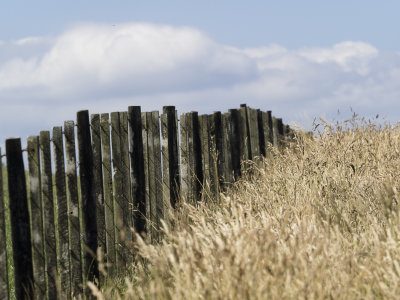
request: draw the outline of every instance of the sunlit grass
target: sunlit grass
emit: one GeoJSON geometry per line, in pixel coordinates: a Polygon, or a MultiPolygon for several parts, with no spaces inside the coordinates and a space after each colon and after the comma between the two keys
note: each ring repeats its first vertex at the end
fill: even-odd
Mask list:
{"type": "Polygon", "coordinates": [[[361,120],[353,119],[343,123],[334,125],[320,124],[312,137],[298,132],[293,143],[280,153],[275,152],[266,160],[250,169],[246,175],[217,203],[201,203],[197,208],[184,203],[175,213],[174,223],[166,228],[164,240],[159,245],[148,245],[138,239],[138,263],[132,267],[130,274],[108,282],[107,286],[98,291],[92,286],[98,298],[113,299],[120,297],[124,299],[321,299],[397,299],[400,292],[400,217],[398,204],[400,184],[400,128],[396,126],[381,126],[361,120]]]}

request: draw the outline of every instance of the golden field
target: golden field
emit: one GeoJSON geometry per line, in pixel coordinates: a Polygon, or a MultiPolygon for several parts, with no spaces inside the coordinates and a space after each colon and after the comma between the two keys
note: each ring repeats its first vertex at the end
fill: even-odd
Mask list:
{"type": "Polygon", "coordinates": [[[163,242],[150,246],[139,239],[137,245],[137,263],[120,279],[108,278],[106,287],[99,290],[90,284],[93,293],[100,299],[356,299],[398,299],[400,294],[400,210],[398,206],[400,186],[400,128],[396,125],[381,125],[355,117],[353,119],[331,125],[324,122],[314,126],[313,136],[298,131],[293,141],[283,146],[281,151],[272,150],[268,158],[250,166],[246,174],[224,196],[207,203],[200,203],[195,207],[183,202],[178,210],[172,213],[173,222],[164,228],[163,242]]]}

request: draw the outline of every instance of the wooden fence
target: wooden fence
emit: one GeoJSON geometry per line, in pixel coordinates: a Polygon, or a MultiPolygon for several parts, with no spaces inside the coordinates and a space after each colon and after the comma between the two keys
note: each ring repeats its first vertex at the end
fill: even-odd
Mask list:
{"type": "Polygon", "coordinates": [[[104,275],[99,270],[99,265],[112,275],[126,268],[134,259],[132,228],[150,242],[157,241],[162,219],[168,221],[168,209],[175,208],[182,197],[193,204],[225,191],[240,176],[243,169],[242,161],[255,159],[268,154],[270,144],[277,146],[292,130],[279,119],[272,117],[270,110],[265,112],[242,105],[239,109],[231,109],[225,113],[216,112],[210,115],[200,115],[196,112],[182,113],[178,121],[177,112],[173,106],[164,107],[161,116],[158,111],[142,112],[140,106],[130,106],[127,112],[113,112],[109,114],[93,114],[89,117],[88,111],[78,111],[76,121],[65,121],[63,127],[54,127],[52,132],[42,130],[38,136],[28,136],[26,149],[22,149],[20,138],[6,139],[6,154],[2,155],[0,150],[0,166],[2,157],[6,157],[6,170],[0,172],[0,299],[9,299],[12,293],[18,299],[54,299],[62,297],[70,299],[87,293],[85,281],[90,280],[101,284],[104,275]],[[27,156],[28,170],[23,166],[25,152],[27,156]]]}

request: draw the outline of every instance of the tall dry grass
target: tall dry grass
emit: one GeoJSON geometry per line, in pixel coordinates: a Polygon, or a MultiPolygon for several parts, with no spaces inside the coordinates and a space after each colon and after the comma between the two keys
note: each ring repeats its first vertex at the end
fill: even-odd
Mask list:
{"type": "Polygon", "coordinates": [[[379,126],[373,123],[354,118],[343,123],[332,125],[323,123],[316,127],[313,138],[301,133],[297,134],[293,143],[280,153],[276,152],[258,165],[254,165],[244,177],[219,202],[204,204],[195,207],[185,204],[176,212],[174,224],[165,229],[165,237],[159,245],[148,245],[138,241],[139,263],[132,267],[131,274],[120,282],[117,286],[109,285],[97,293],[98,298],[115,299],[225,299],[398,299],[400,295],[400,213],[398,204],[400,185],[400,128],[396,126],[379,126]]]}

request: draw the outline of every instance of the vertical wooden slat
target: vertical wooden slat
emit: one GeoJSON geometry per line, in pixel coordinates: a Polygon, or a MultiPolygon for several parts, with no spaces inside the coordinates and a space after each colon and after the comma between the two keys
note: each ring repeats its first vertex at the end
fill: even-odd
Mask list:
{"type": "Polygon", "coordinates": [[[111,112],[111,130],[112,152],[112,156],[114,175],[114,208],[116,231],[115,236],[117,248],[116,261],[118,268],[123,269],[126,267],[127,251],[125,243],[126,242],[127,220],[124,220],[124,211],[126,204],[124,181],[123,162],[121,150],[121,129],[119,112],[111,112]]]}
{"type": "Polygon", "coordinates": [[[68,214],[70,242],[70,255],[71,263],[70,267],[71,277],[71,289],[72,295],[76,297],[83,293],[83,285],[82,262],[81,252],[82,246],[81,231],[82,233],[81,224],[81,203],[78,196],[77,175],[76,159],[75,130],[74,121],[65,121],[64,126],[66,165],[67,193],[69,213],[68,214]]]}
{"type": "Polygon", "coordinates": [[[264,117],[265,115],[264,131],[266,146],[267,148],[269,143],[270,144],[273,145],[273,130],[272,115],[272,111],[266,111],[264,117]]]}
{"type": "Polygon", "coordinates": [[[222,141],[223,157],[222,188],[225,190],[233,182],[234,176],[232,164],[232,160],[231,137],[231,113],[226,113],[222,115],[222,122],[221,120],[222,128],[222,134],[223,138],[222,141]]]}
{"type": "MultiPolygon", "coordinates": [[[[92,142],[93,156],[93,177],[95,189],[96,205],[97,236],[98,250],[105,254],[106,248],[105,218],[104,203],[103,180],[102,161],[101,141],[100,118],[100,114],[92,114],[91,117],[92,142]]],[[[102,274],[98,274],[100,275],[100,281],[103,281],[102,274]]]]}
{"type": "Polygon", "coordinates": [[[239,133],[240,143],[240,147],[241,161],[251,160],[252,159],[251,154],[251,144],[249,131],[248,110],[246,104],[241,104],[241,106],[239,112],[239,127],[240,135],[239,133]]]}
{"type": "Polygon", "coordinates": [[[41,170],[42,200],[44,227],[44,239],[46,263],[46,272],[48,287],[47,293],[50,299],[57,297],[57,285],[58,281],[57,268],[56,232],[55,225],[55,212],[56,208],[54,204],[51,157],[50,144],[50,131],[40,131],[40,151],[42,167],[41,170]]]}
{"type": "Polygon", "coordinates": [[[166,206],[175,208],[178,200],[179,200],[180,182],[178,138],[177,118],[176,118],[175,106],[163,106],[163,113],[161,116],[162,147],[163,175],[163,183],[164,201],[167,201],[166,206]]]}
{"type": "Polygon", "coordinates": [[[68,206],[66,190],[65,167],[63,137],[62,127],[54,127],[52,140],[53,142],[53,149],[55,164],[55,177],[56,199],[58,214],[58,220],[59,256],[60,272],[61,279],[60,281],[62,292],[65,298],[70,299],[71,297],[70,261],[68,221],[68,206]]]}
{"type": "Polygon", "coordinates": [[[181,196],[188,200],[192,198],[190,193],[192,189],[191,186],[190,174],[189,161],[188,136],[188,117],[187,119],[188,114],[184,113],[180,115],[180,150],[181,156],[180,154],[181,159],[180,163],[181,175],[181,196]]]}
{"type": "Polygon", "coordinates": [[[208,115],[201,115],[198,117],[199,121],[199,130],[201,145],[202,170],[203,175],[203,179],[201,183],[202,193],[202,199],[205,200],[211,198],[211,189],[210,166],[210,148],[209,141],[210,143],[209,128],[208,115]]]}
{"type": "Polygon", "coordinates": [[[147,112],[141,112],[142,126],[143,151],[144,163],[145,195],[146,229],[146,241],[151,242],[151,215],[150,186],[149,188],[150,183],[149,160],[149,144],[150,142],[148,138],[149,123],[148,116],[147,112]]]}
{"type": "Polygon", "coordinates": [[[99,276],[96,256],[97,246],[97,234],[96,211],[96,199],[93,172],[93,152],[91,144],[91,136],[89,118],[89,114],[87,110],[77,112],[77,134],[79,157],[80,194],[81,195],[82,211],[82,221],[84,232],[84,276],[85,280],[92,281],[98,280],[99,276]]]}
{"type": "MultiPolygon", "coordinates": [[[[190,115],[191,115],[192,141],[192,153],[193,157],[192,164],[193,175],[192,173],[193,187],[194,201],[198,201],[201,200],[201,194],[202,188],[201,184],[203,180],[202,166],[201,147],[200,133],[199,129],[200,129],[198,117],[198,112],[191,112],[190,115]]],[[[189,142],[191,141],[189,138],[189,142]]]]}
{"type": "Polygon", "coordinates": [[[163,197],[162,186],[162,171],[161,154],[160,131],[160,117],[158,111],[152,111],[151,114],[152,139],[153,143],[154,181],[155,197],[155,201],[156,205],[155,210],[155,222],[156,230],[159,230],[161,227],[161,220],[164,220],[167,213],[167,208],[164,203],[163,197]]]}
{"type": "Polygon", "coordinates": [[[110,130],[109,121],[109,114],[105,113],[106,114],[101,114],[101,130],[102,160],[103,180],[104,206],[106,241],[106,256],[108,267],[109,265],[108,273],[112,275],[116,259],[115,244],[114,204],[113,197],[112,169],[111,162],[110,130]]]}
{"type": "Polygon", "coordinates": [[[264,112],[263,112],[259,109],[257,109],[257,113],[258,129],[259,140],[260,154],[261,155],[264,157],[266,156],[266,146],[267,146],[265,138],[265,131],[264,133],[265,128],[264,123],[266,123],[266,121],[264,117],[264,112]]]}
{"type": "Polygon", "coordinates": [[[188,190],[185,195],[189,202],[194,204],[201,199],[201,191],[203,178],[202,167],[201,150],[201,146],[198,116],[198,112],[192,112],[185,114],[183,118],[185,123],[186,124],[181,125],[184,131],[182,135],[181,145],[183,142],[182,151],[186,150],[186,155],[182,155],[182,159],[185,159],[182,163],[183,167],[186,163],[186,169],[184,170],[186,179],[182,181],[186,181],[185,184],[187,184],[188,190]],[[185,138],[186,141],[182,140],[185,138]]]}
{"type": "Polygon", "coordinates": [[[211,186],[211,190],[214,195],[218,196],[222,188],[224,175],[224,158],[223,139],[222,116],[221,112],[215,112],[207,118],[209,122],[210,140],[210,170],[211,186]]]}
{"type": "Polygon", "coordinates": [[[244,154],[244,138],[242,132],[240,129],[241,124],[239,110],[235,109],[229,109],[230,118],[230,122],[229,131],[230,136],[229,138],[231,146],[232,167],[234,175],[234,180],[238,180],[241,175],[241,161],[244,154]]]}
{"type": "Polygon", "coordinates": [[[4,201],[3,178],[3,173],[2,152],[0,147],[0,299],[8,300],[9,298],[8,272],[7,256],[6,249],[6,237],[5,216],[5,205],[4,201]]]}
{"type": "Polygon", "coordinates": [[[151,240],[153,241],[156,239],[157,219],[157,194],[155,174],[155,156],[154,137],[155,131],[154,124],[151,112],[146,112],[146,123],[147,147],[147,163],[148,191],[149,207],[150,211],[149,215],[151,240]]]}
{"type": "Polygon", "coordinates": [[[130,106],[128,109],[128,119],[130,150],[131,176],[131,190],[133,201],[133,215],[134,227],[137,233],[145,233],[146,229],[146,213],[145,190],[145,183],[143,143],[141,110],[140,106],[130,106]]]}
{"type": "Polygon", "coordinates": [[[16,299],[34,299],[33,282],[34,282],[32,256],[31,241],[30,226],[26,185],[25,172],[21,147],[21,140],[18,138],[6,139],[6,151],[7,163],[8,183],[11,224],[14,265],[14,275],[15,295],[16,299]]]}
{"type": "Polygon", "coordinates": [[[273,143],[274,147],[279,147],[279,134],[278,123],[278,119],[274,117],[272,117],[272,127],[273,143]]]}
{"type": "Polygon", "coordinates": [[[131,257],[130,248],[132,241],[132,233],[131,229],[133,228],[133,203],[131,193],[130,173],[129,160],[129,150],[128,131],[128,127],[127,112],[120,112],[119,115],[120,120],[121,156],[122,161],[121,162],[123,178],[123,200],[124,198],[123,207],[123,217],[126,228],[125,240],[128,248],[128,254],[127,261],[130,262],[131,257]]]}
{"type": "Polygon", "coordinates": [[[250,145],[251,153],[251,159],[255,160],[255,158],[260,156],[260,145],[259,140],[258,119],[258,115],[257,110],[249,108],[248,107],[247,112],[249,128],[250,145]]]}

